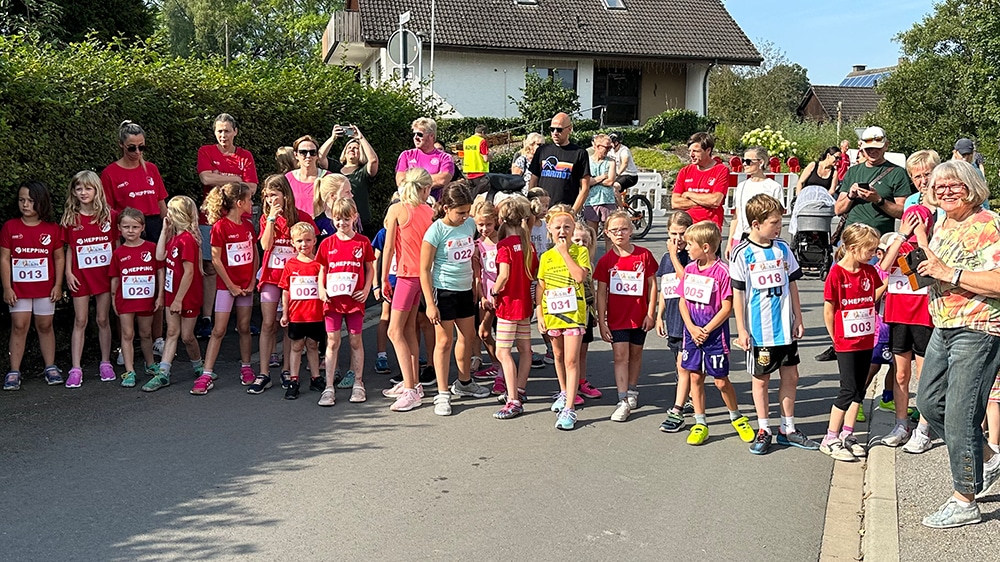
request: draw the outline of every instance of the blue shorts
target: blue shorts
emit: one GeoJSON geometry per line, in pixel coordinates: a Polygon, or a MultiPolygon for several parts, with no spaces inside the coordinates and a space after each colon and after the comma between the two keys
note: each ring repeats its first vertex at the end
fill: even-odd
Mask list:
{"type": "Polygon", "coordinates": [[[879,341],[875,346],[872,353],[871,363],[874,365],[885,365],[893,363],[893,356],[888,342],[883,342],[879,341]]]}
{"type": "Polygon", "coordinates": [[[729,339],[728,326],[724,326],[713,331],[703,345],[699,346],[694,342],[689,333],[685,329],[681,354],[681,367],[693,371],[697,371],[716,378],[725,378],[729,376],[730,369],[729,360],[729,339]]]}

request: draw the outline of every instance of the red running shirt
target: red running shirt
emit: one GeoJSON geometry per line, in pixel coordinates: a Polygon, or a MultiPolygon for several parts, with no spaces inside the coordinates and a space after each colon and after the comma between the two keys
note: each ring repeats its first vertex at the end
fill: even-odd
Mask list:
{"type": "MultiPolygon", "coordinates": [[[[729,185],[729,169],[720,163],[705,171],[700,170],[696,164],[691,164],[681,169],[677,177],[673,191],[678,194],[689,192],[702,194],[715,193],[727,194],[729,185]]],[[[723,201],[717,208],[709,209],[698,205],[686,210],[695,223],[706,220],[710,220],[715,223],[721,228],[723,221],[723,201]]]]}
{"type": "Polygon", "coordinates": [[[833,324],[834,328],[833,341],[836,352],[848,352],[870,350],[874,348],[877,335],[875,301],[875,291],[883,284],[877,271],[872,265],[862,264],[857,272],[849,272],[838,264],[834,264],[829,272],[824,289],[824,300],[833,304],[834,312],[833,324]]]}
{"type": "MultiPolygon", "coordinates": [[[[256,254],[256,238],[249,221],[241,220],[240,224],[235,223],[227,217],[222,217],[212,226],[210,242],[214,248],[220,248],[222,264],[232,283],[241,288],[249,287],[254,278],[254,258],[256,254]]],[[[229,290],[221,276],[217,276],[217,290],[229,290]]]]}
{"type": "Polygon", "coordinates": [[[359,233],[355,233],[354,237],[349,240],[342,240],[336,233],[323,240],[317,253],[317,261],[326,268],[325,286],[329,299],[325,306],[327,311],[345,314],[364,310],[364,302],[357,302],[351,295],[356,291],[364,287],[365,279],[364,263],[375,261],[374,251],[368,238],[359,233]]]}
{"type": "MultiPolygon", "coordinates": [[[[123,244],[114,250],[109,271],[110,276],[119,279],[118,291],[115,295],[115,307],[119,313],[152,313],[156,295],[156,272],[163,264],[155,260],[156,244],[143,240],[138,246],[132,247],[123,244]]],[[[175,281],[180,279],[175,277],[175,281]]]]}
{"type": "Polygon", "coordinates": [[[109,220],[103,224],[98,224],[93,216],[79,215],[79,226],[63,227],[63,239],[69,247],[65,258],[71,261],[72,272],[80,284],[78,291],[71,293],[75,297],[103,294],[110,290],[109,268],[113,252],[120,236],[117,229],[112,226],[117,224],[117,212],[112,210],[109,220]]]}
{"type": "Polygon", "coordinates": [[[525,267],[524,250],[519,236],[508,236],[498,242],[496,249],[496,262],[499,270],[499,264],[504,263],[510,265],[510,274],[502,292],[495,299],[496,314],[498,318],[508,321],[516,321],[531,318],[533,310],[533,303],[531,297],[531,291],[532,277],[537,276],[538,264],[538,257],[535,253],[532,257],[531,278],[525,267]]]}
{"type": "Polygon", "coordinates": [[[105,168],[100,175],[108,204],[115,210],[120,212],[127,207],[135,208],[147,216],[160,216],[159,201],[166,199],[168,195],[157,167],[153,164],[148,162],[133,169],[125,169],[115,162],[105,168]]]}
{"type": "Polygon", "coordinates": [[[627,256],[619,256],[613,248],[598,261],[593,276],[596,281],[606,283],[608,288],[607,315],[608,328],[612,330],[620,330],[641,328],[648,309],[648,280],[656,275],[658,267],[657,261],[647,249],[634,245],[633,253],[627,256]]]}
{"type": "Polygon", "coordinates": [[[184,272],[183,262],[190,262],[193,267],[193,279],[182,301],[182,309],[186,311],[191,310],[200,310],[203,300],[202,275],[199,264],[202,258],[201,247],[190,232],[184,231],[170,239],[167,244],[164,272],[165,306],[170,308],[180,287],[184,272]]]}
{"type": "MultiPolygon", "coordinates": [[[[276,218],[273,228],[273,242],[270,250],[265,250],[262,257],[261,265],[262,273],[258,285],[260,287],[265,284],[272,284],[277,285],[281,279],[286,261],[298,254],[292,246],[290,227],[285,217],[280,215],[276,218]]],[[[314,229],[314,233],[318,235],[318,230],[313,219],[304,213],[298,212],[297,220],[311,225],[314,229]]],[[[267,216],[261,216],[259,232],[263,233],[267,223],[267,216]]]]}
{"type": "Polygon", "coordinates": [[[295,323],[318,322],[323,320],[323,303],[320,299],[318,291],[318,279],[321,267],[320,263],[314,260],[307,262],[302,261],[294,256],[285,263],[278,286],[289,293],[289,300],[288,309],[290,322],[295,323]]]}
{"type": "Polygon", "coordinates": [[[21,218],[14,218],[5,222],[0,232],[0,246],[11,250],[12,288],[18,299],[49,298],[55,282],[55,274],[54,251],[63,247],[62,228],[55,223],[43,222],[33,226],[25,225],[21,218]]]}

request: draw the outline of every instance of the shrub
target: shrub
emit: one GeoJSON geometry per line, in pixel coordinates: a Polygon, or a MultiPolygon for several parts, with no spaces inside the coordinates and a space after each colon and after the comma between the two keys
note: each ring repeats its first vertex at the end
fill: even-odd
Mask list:
{"type": "Polygon", "coordinates": [[[648,134],[648,140],[655,143],[666,142],[684,143],[693,133],[712,130],[713,122],[706,117],[698,115],[696,112],[684,109],[671,109],[649,119],[642,128],[648,134]]]}
{"type": "Polygon", "coordinates": [[[768,125],[762,129],[758,128],[750,131],[744,134],[741,141],[744,146],[761,146],[767,150],[770,156],[776,156],[783,161],[790,156],[797,155],[797,143],[786,139],[781,130],[774,130],[768,125]]]}
{"type": "Polygon", "coordinates": [[[558,112],[565,112],[572,115],[580,109],[579,97],[576,91],[563,87],[561,82],[557,81],[553,75],[543,79],[537,72],[530,71],[525,74],[525,86],[522,90],[522,98],[518,100],[511,97],[525,122],[532,131],[536,124],[547,121],[558,112]]]}
{"type": "Polygon", "coordinates": [[[684,165],[680,158],[674,154],[665,152],[659,150],[643,148],[633,148],[632,152],[636,165],[641,169],[658,171],[662,173],[668,171],[676,171],[681,169],[684,165]]]}

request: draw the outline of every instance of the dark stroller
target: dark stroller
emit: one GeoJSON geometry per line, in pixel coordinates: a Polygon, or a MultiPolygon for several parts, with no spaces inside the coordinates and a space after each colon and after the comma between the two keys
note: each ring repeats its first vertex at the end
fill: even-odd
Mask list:
{"type": "Polygon", "coordinates": [[[790,222],[789,231],[793,238],[793,251],[804,274],[817,276],[824,281],[833,262],[834,251],[831,242],[831,228],[832,220],[835,215],[834,208],[835,201],[823,186],[805,186],[798,196],[794,205],[790,222]]]}

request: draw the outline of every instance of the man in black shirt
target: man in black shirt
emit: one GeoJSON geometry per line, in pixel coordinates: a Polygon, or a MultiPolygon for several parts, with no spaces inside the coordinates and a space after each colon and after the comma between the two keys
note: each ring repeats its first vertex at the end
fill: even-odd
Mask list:
{"type": "Polygon", "coordinates": [[[566,113],[559,113],[552,118],[550,129],[553,144],[544,144],[537,149],[529,166],[530,173],[529,188],[543,187],[550,195],[550,206],[562,203],[570,205],[577,214],[581,211],[589,194],[590,163],[587,151],[569,141],[572,130],[572,121],[566,113]]]}

